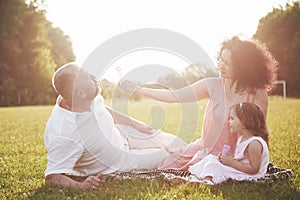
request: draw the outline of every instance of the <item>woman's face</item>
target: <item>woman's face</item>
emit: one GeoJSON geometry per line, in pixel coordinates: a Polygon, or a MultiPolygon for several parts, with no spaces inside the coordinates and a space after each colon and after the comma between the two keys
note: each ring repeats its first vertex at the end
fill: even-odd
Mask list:
{"type": "Polygon", "coordinates": [[[221,77],[229,79],[233,78],[232,77],[232,61],[231,54],[230,50],[226,49],[224,49],[221,54],[221,57],[219,63],[218,69],[220,73],[221,77]]]}

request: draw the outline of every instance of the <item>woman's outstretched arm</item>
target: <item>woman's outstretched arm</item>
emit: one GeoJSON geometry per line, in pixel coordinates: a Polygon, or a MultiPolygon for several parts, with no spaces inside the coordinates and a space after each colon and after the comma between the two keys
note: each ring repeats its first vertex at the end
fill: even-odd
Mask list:
{"type": "Polygon", "coordinates": [[[164,102],[171,103],[182,103],[193,102],[201,100],[207,98],[209,98],[209,93],[208,93],[206,84],[205,79],[203,79],[196,82],[191,85],[175,90],[159,89],[155,89],[143,87],[139,87],[134,83],[130,81],[126,80],[121,81],[119,84],[120,87],[125,90],[129,92],[133,92],[140,95],[145,96],[149,98],[164,102]]]}

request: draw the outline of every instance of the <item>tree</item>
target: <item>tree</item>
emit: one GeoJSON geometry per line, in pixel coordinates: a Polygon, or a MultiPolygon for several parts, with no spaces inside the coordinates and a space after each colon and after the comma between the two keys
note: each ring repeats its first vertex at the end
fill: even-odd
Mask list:
{"type": "Polygon", "coordinates": [[[300,3],[296,1],[297,2],[287,3],[285,8],[273,8],[273,11],[269,13],[259,21],[259,24],[256,32],[253,37],[259,40],[266,44],[266,45],[278,61],[279,65],[278,79],[282,79],[286,81],[287,85],[287,96],[300,96],[300,86],[299,88],[300,80],[300,37],[300,3]]]}
{"type": "Polygon", "coordinates": [[[159,78],[157,82],[162,86],[160,87],[163,87],[173,89],[178,89],[188,85],[185,79],[180,76],[176,74],[167,74],[165,77],[159,78]]]}
{"type": "Polygon", "coordinates": [[[213,68],[201,63],[196,64],[190,65],[189,66],[185,68],[182,72],[183,77],[191,84],[201,79],[209,77],[217,77],[218,75],[217,71],[213,68]]]}
{"type": "Polygon", "coordinates": [[[48,25],[48,37],[51,42],[50,45],[51,52],[55,63],[58,66],[60,66],[70,61],[74,60],[75,56],[72,50],[72,43],[69,36],[65,35],[63,31],[59,28],[58,27],[54,28],[52,26],[49,22],[48,25]]]}
{"type": "Polygon", "coordinates": [[[17,20],[22,9],[22,3],[25,3],[21,0],[17,1],[10,1],[0,1],[0,39],[1,43],[0,48],[0,97],[1,105],[12,105],[15,99],[9,94],[16,92],[17,90],[16,82],[16,78],[12,75],[11,71],[12,71],[10,66],[17,66],[17,61],[15,58],[19,56],[21,50],[19,46],[17,38],[19,33],[18,30],[21,25],[21,21],[17,20]]]}
{"type": "Polygon", "coordinates": [[[101,91],[101,95],[106,99],[111,99],[114,91],[117,86],[115,86],[117,85],[111,82],[106,79],[102,79],[104,80],[101,80],[99,86],[100,84],[101,91]]]}
{"type": "Polygon", "coordinates": [[[55,96],[51,86],[51,77],[55,69],[59,66],[75,59],[72,49],[72,45],[68,36],[64,35],[62,31],[58,28],[53,28],[51,23],[46,19],[44,10],[40,9],[39,5],[42,6],[42,1],[33,0],[29,2],[22,0],[0,0],[0,39],[1,43],[0,48],[0,106],[23,105],[46,104],[53,103],[55,96]]]}

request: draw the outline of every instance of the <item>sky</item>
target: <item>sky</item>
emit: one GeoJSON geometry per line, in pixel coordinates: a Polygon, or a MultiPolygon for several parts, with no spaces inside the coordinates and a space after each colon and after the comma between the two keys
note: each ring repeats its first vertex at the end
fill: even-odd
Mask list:
{"type": "MultiPolygon", "coordinates": [[[[71,39],[77,63],[82,64],[90,53],[101,44],[111,38],[119,34],[129,31],[142,28],[153,28],[166,29],[174,31],[184,35],[194,41],[202,47],[213,61],[215,62],[220,43],[224,40],[236,35],[240,36],[243,39],[251,38],[256,31],[260,19],[268,13],[272,11],[273,7],[284,6],[287,0],[202,0],[153,0],[149,1],[143,0],[111,0],[107,1],[95,0],[46,0],[45,3],[47,12],[46,16],[48,20],[52,22],[54,26],[60,27],[71,39]]],[[[129,54],[117,60],[114,66],[129,65],[135,66],[153,63],[157,64],[170,65],[178,70],[187,65],[184,61],[177,58],[173,55],[168,55],[164,52],[145,51],[147,52],[137,52],[133,55],[129,54]]],[[[114,73],[113,77],[122,76],[127,70],[119,67],[111,67],[106,73],[114,73]]]]}

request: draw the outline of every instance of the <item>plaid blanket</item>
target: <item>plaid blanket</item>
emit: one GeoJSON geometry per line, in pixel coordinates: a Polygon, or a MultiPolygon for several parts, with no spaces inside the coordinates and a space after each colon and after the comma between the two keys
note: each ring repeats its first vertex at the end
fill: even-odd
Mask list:
{"type": "MultiPolygon", "coordinates": [[[[176,179],[181,179],[188,182],[193,180],[191,179],[193,179],[190,172],[186,171],[180,171],[169,169],[171,170],[156,170],[138,169],[134,169],[134,170],[127,172],[122,172],[103,175],[101,179],[102,181],[103,182],[115,180],[136,179],[150,179],[161,178],[169,180],[176,179]]],[[[268,169],[266,174],[265,177],[257,180],[253,180],[253,181],[260,182],[271,183],[275,181],[282,180],[286,180],[291,178],[292,177],[292,173],[290,169],[278,168],[280,167],[275,166],[271,163],[268,165],[268,169]]]]}

